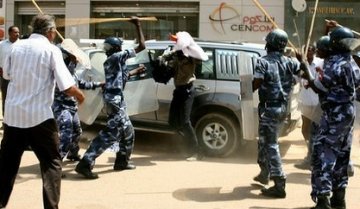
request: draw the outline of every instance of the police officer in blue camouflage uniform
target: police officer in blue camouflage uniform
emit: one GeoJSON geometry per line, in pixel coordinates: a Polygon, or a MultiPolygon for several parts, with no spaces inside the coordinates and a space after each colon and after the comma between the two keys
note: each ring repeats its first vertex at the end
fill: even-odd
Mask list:
{"type": "MultiPolygon", "coordinates": [[[[82,131],[78,114],[77,112],[78,108],[77,102],[74,97],[71,97],[61,91],[56,86],[55,90],[54,101],[52,107],[57,123],[59,131],[60,137],[60,142],[59,149],[62,160],[66,155],[68,160],[75,161],[80,161],[80,155],[78,154],[79,148],[79,141],[82,131]]],[[[60,48],[63,54],[64,61],[68,69],[72,75],[77,84],[80,89],[94,89],[103,86],[104,83],[98,82],[88,82],[80,79],[75,72],[75,69],[77,65],[77,61],[75,56],[63,48],[61,46],[60,48]]]]}
{"type": "Polygon", "coordinates": [[[123,93],[124,88],[129,76],[143,72],[146,69],[142,66],[129,72],[125,63],[128,58],[135,57],[137,53],[145,49],[144,36],[141,28],[140,21],[137,17],[134,17],[130,20],[136,27],[139,45],[134,49],[130,49],[122,50],[122,41],[116,37],[110,37],[105,39],[104,43],[104,47],[107,57],[106,61],[104,63],[105,79],[105,83],[103,95],[108,115],[106,127],[105,129],[100,131],[98,136],[94,138],[77,166],[76,165],[75,171],[80,174],[89,179],[95,179],[99,176],[91,171],[95,163],[95,159],[100,155],[108,148],[116,142],[119,142],[120,149],[117,153],[113,169],[119,171],[127,169],[135,169],[135,166],[129,162],[133,148],[135,135],[133,126],[126,112],[126,106],[123,93]]]}
{"type": "Polygon", "coordinates": [[[261,191],[263,195],[278,198],[285,198],[286,194],[285,190],[286,176],[283,171],[278,141],[278,135],[279,129],[286,116],[290,92],[291,92],[294,80],[294,76],[300,72],[299,66],[299,62],[295,59],[284,56],[284,51],[288,41],[287,33],[279,29],[275,29],[266,36],[266,45],[267,55],[258,60],[255,69],[253,84],[253,91],[258,90],[259,98],[260,102],[258,106],[259,122],[258,158],[258,162],[260,169],[260,173],[253,179],[263,184],[268,184],[270,178],[276,184],[269,188],[263,188],[261,191]]]}
{"type": "Polygon", "coordinates": [[[355,98],[355,91],[359,85],[360,71],[351,55],[351,50],[354,38],[352,31],[348,28],[338,27],[333,30],[330,34],[330,43],[331,55],[325,60],[323,76],[319,79],[314,80],[310,79],[310,85],[319,95],[320,102],[323,112],[320,123],[320,130],[317,137],[314,141],[312,159],[312,178],[311,176],[312,188],[311,196],[316,205],[313,209],[346,209],[345,196],[345,191],[348,184],[348,169],[352,140],[353,126],[355,114],[354,100],[355,98]]]}

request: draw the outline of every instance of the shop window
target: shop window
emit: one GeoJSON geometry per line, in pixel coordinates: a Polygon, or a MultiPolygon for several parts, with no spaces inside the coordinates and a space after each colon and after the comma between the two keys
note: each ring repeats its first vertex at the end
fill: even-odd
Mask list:
{"type": "MultiPolygon", "coordinates": [[[[156,40],[167,40],[169,36],[169,33],[175,33],[179,31],[187,31],[194,37],[198,37],[199,33],[199,2],[92,2],[92,9],[91,18],[118,18],[135,16],[144,17],[152,16],[156,17],[159,21],[144,21],[141,23],[145,38],[147,40],[155,39],[156,40]]],[[[137,38],[136,31],[134,25],[128,22],[121,21],[115,22],[104,22],[90,25],[90,38],[101,39],[111,36],[115,36],[132,40],[137,38]]]]}
{"type": "MultiPolygon", "coordinates": [[[[20,35],[21,33],[22,37],[28,37],[31,33],[31,24],[32,20],[35,15],[19,15],[15,22],[17,22],[14,24],[18,26],[20,30],[20,35]]],[[[57,27],[57,29],[62,36],[64,36],[64,32],[65,28],[63,27],[57,27]]],[[[56,20],[63,19],[65,18],[65,15],[55,15],[56,20]]],[[[60,43],[61,41],[60,37],[57,36],[56,40],[55,38],[55,43],[60,43]]],[[[56,24],[58,24],[57,22],[56,24]]]]}

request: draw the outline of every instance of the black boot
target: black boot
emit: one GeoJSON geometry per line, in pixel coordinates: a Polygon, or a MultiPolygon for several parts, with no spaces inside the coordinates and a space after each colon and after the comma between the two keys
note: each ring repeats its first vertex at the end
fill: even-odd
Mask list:
{"type": "Polygon", "coordinates": [[[82,159],[83,160],[80,160],[75,169],[76,172],[84,176],[85,178],[90,179],[97,179],[98,177],[98,175],[92,172],[90,166],[87,162],[82,159]]]}
{"type": "Polygon", "coordinates": [[[258,175],[253,178],[253,180],[265,185],[267,185],[269,182],[269,176],[265,174],[262,172],[261,171],[258,175]]]}
{"type": "Polygon", "coordinates": [[[278,177],[273,177],[273,179],[275,183],[275,185],[271,187],[266,189],[266,188],[261,189],[262,194],[265,196],[277,198],[285,198],[286,196],[285,188],[286,180],[284,177],[282,177],[276,176],[278,177]]]}
{"type": "Polygon", "coordinates": [[[67,158],[68,160],[73,161],[80,161],[81,160],[81,156],[78,154],[74,154],[68,153],[67,158]]]}
{"type": "Polygon", "coordinates": [[[317,203],[315,207],[309,208],[312,209],[331,209],[329,197],[328,195],[319,195],[317,198],[317,203]]]}
{"type": "Polygon", "coordinates": [[[136,168],[136,166],[134,164],[130,163],[128,159],[125,155],[117,154],[116,157],[113,169],[116,171],[128,170],[132,170],[136,168]]]}
{"type": "Polygon", "coordinates": [[[345,188],[339,188],[341,189],[334,190],[331,198],[330,199],[330,203],[332,208],[335,209],[346,209],[345,196],[345,188]]]}

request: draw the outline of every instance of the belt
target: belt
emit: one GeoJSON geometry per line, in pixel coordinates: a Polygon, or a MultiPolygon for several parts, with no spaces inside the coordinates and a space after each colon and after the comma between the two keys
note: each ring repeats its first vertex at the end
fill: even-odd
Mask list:
{"type": "Polygon", "coordinates": [[[285,105],[285,102],[261,102],[260,104],[259,102],[259,106],[267,108],[268,107],[281,107],[285,105]]]}

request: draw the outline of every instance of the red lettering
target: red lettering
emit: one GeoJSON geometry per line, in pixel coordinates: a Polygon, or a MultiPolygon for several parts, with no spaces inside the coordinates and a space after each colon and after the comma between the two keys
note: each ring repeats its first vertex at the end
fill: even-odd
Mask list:
{"type": "Polygon", "coordinates": [[[243,23],[247,23],[249,21],[249,17],[248,16],[244,16],[243,19],[243,23]]]}

